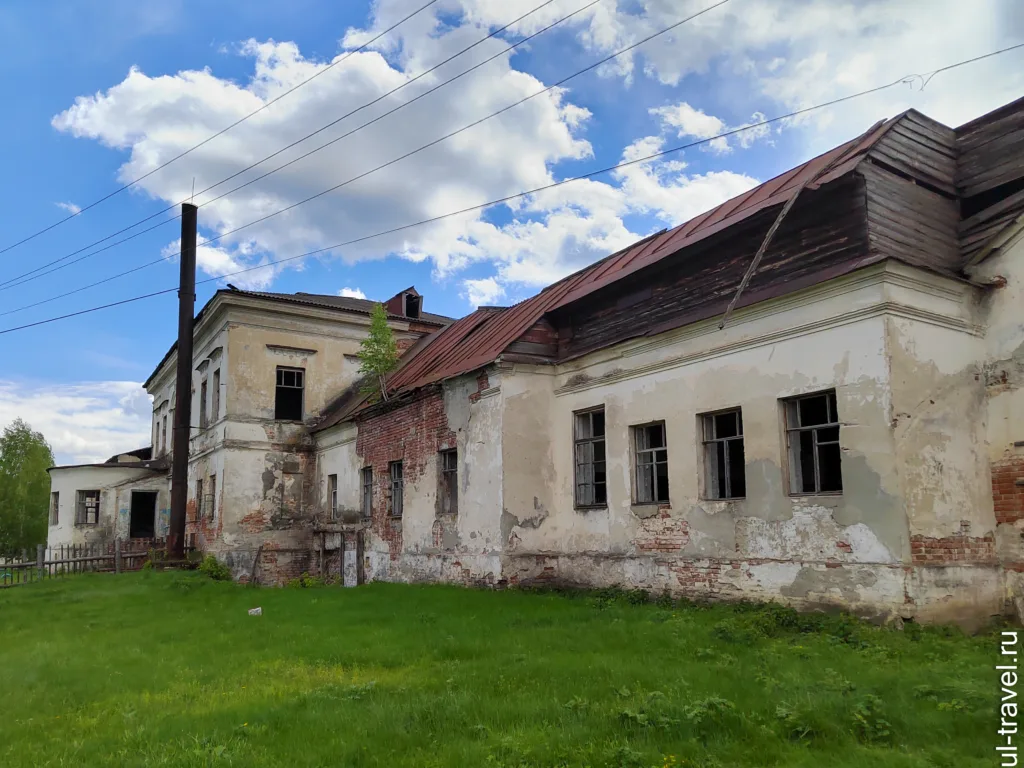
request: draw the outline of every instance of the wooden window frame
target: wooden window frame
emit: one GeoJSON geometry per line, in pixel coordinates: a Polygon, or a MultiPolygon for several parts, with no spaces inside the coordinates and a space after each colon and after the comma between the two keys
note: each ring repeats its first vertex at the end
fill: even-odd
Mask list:
{"type": "Polygon", "coordinates": [[[217,476],[215,472],[208,477],[208,486],[206,492],[206,498],[210,500],[207,505],[208,509],[206,510],[211,520],[216,520],[216,506],[217,476]]]}
{"type": "Polygon", "coordinates": [[[840,435],[842,426],[839,419],[836,390],[832,388],[788,398],[782,400],[783,414],[786,436],[786,454],[789,465],[789,496],[842,495],[842,460],[840,435]],[[821,463],[821,447],[837,446],[839,453],[839,487],[835,489],[822,489],[821,463]],[[825,398],[826,422],[806,425],[801,424],[800,403],[817,398],[825,398]],[[801,444],[804,433],[811,433],[811,454],[814,490],[803,490],[803,464],[802,459],[804,448],[801,444]],[[822,431],[835,429],[835,436],[822,439],[822,431]]]}
{"type": "Polygon", "coordinates": [[[338,478],[337,474],[328,474],[327,479],[328,502],[330,517],[331,520],[338,520],[338,478]]]}
{"type": "Polygon", "coordinates": [[[663,505],[670,504],[670,485],[668,481],[668,456],[667,433],[665,420],[630,426],[632,440],[633,456],[633,485],[632,502],[634,506],[663,505]],[[646,438],[649,429],[658,428],[661,432],[661,447],[641,447],[642,438],[646,438]],[[664,465],[667,492],[664,498],[659,498],[657,478],[659,465],[664,465]],[[644,485],[641,474],[650,471],[651,499],[642,498],[641,490],[644,485]],[[663,458],[658,458],[658,452],[663,452],[663,458]],[[650,461],[643,461],[649,457],[650,461]]]}
{"type": "Polygon", "coordinates": [[[59,523],[59,491],[52,491],[50,495],[50,505],[49,526],[57,526],[59,523]]]}
{"type": "Polygon", "coordinates": [[[607,424],[604,404],[573,412],[573,454],[574,482],[573,487],[574,509],[605,509],[608,505],[607,477],[607,424]],[[594,435],[594,416],[598,414],[602,415],[602,429],[600,435],[594,435]],[[597,467],[604,464],[604,481],[597,481],[597,467]],[[586,476],[581,479],[581,469],[589,466],[592,479],[588,480],[586,476]],[[581,418],[586,418],[589,430],[581,430],[581,418]],[[581,493],[581,488],[592,486],[592,493],[581,493]],[[596,459],[598,444],[604,457],[596,459]],[[603,490],[604,499],[599,499],[599,488],[603,490]],[[584,431],[590,431],[590,435],[580,434],[584,431]],[[585,456],[589,452],[589,458],[585,456]]]}
{"type": "Polygon", "coordinates": [[[403,463],[400,459],[399,461],[393,461],[389,463],[389,486],[390,490],[388,507],[389,515],[394,518],[402,518],[404,513],[404,467],[403,463]]]}
{"type": "Polygon", "coordinates": [[[456,448],[439,451],[439,477],[440,481],[439,496],[439,510],[441,514],[454,516],[458,515],[458,452],[456,448]]]}
{"type": "Polygon", "coordinates": [[[736,407],[699,414],[699,426],[702,438],[703,483],[702,498],[706,500],[725,501],[734,501],[746,498],[745,456],[745,438],[741,407],[736,407]],[[733,451],[738,449],[743,457],[743,494],[732,495],[732,471],[730,457],[733,451]],[[723,437],[717,434],[715,418],[731,414],[736,414],[736,434],[723,437]],[[727,491],[724,495],[719,493],[717,479],[723,473],[727,491]],[[720,467],[719,448],[723,455],[720,467]]]}
{"type": "Polygon", "coordinates": [[[207,429],[209,425],[208,403],[209,391],[208,381],[204,378],[201,382],[200,391],[200,422],[199,426],[201,430],[207,429]]]}
{"type": "Polygon", "coordinates": [[[303,421],[305,413],[305,369],[296,367],[286,366],[277,366],[275,374],[275,397],[274,420],[278,421],[293,422],[299,422],[303,421]],[[299,419],[294,419],[284,418],[278,415],[277,398],[278,392],[282,389],[296,389],[300,391],[299,419]],[[287,384],[283,382],[285,373],[294,373],[296,384],[287,384]]]}
{"type": "Polygon", "coordinates": [[[372,519],[373,505],[373,470],[372,466],[366,466],[361,469],[360,479],[361,483],[361,513],[363,521],[368,521],[372,519]]]}
{"type": "Polygon", "coordinates": [[[89,526],[98,525],[101,511],[102,497],[101,491],[97,489],[76,490],[76,505],[75,526],[89,526]],[[88,506],[86,502],[92,493],[96,501],[95,508],[95,519],[91,521],[88,520],[88,506]]]}
{"type": "Polygon", "coordinates": [[[216,423],[219,419],[220,407],[221,369],[219,368],[213,372],[212,376],[210,418],[210,423],[216,423]]]}

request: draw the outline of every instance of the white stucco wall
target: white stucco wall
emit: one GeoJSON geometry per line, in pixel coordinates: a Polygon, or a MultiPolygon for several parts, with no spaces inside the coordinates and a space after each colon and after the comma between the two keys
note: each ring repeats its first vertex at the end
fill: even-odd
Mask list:
{"type": "MultiPolygon", "coordinates": [[[[735,597],[778,597],[802,604],[830,603],[901,611],[910,585],[903,568],[911,563],[911,532],[903,496],[911,494],[923,511],[924,485],[934,482],[933,470],[903,478],[896,443],[890,354],[895,338],[926,355],[934,352],[951,373],[978,359],[978,338],[969,319],[969,288],[889,264],[738,312],[723,332],[711,321],[603,350],[550,370],[513,367],[503,382],[506,551],[515,558],[520,578],[538,578],[538,563],[551,575],[569,582],[618,584],[735,597]],[[790,492],[782,398],[835,389],[841,426],[843,493],[834,495],[794,496],[790,492]],[[716,501],[703,498],[703,462],[698,415],[737,406],[743,413],[747,494],[744,500],[716,501]],[[598,406],[606,409],[608,492],[607,508],[578,510],[573,505],[573,412],[598,406]],[[670,504],[659,509],[633,507],[631,426],[664,420],[668,445],[670,504]],[[959,290],[963,306],[955,312],[948,305],[959,290]]],[[[929,496],[933,513],[950,521],[958,504],[973,503],[980,530],[991,529],[991,503],[985,508],[985,474],[980,450],[982,432],[964,411],[948,427],[958,433],[915,442],[903,432],[903,465],[941,454],[964,463],[962,481],[929,496]]],[[[994,568],[961,578],[969,598],[998,608],[999,589],[994,568]]],[[[901,399],[930,391],[932,382],[910,378],[899,368],[901,399]]],[[[935,598],[934,585],[918,584],[922,603],[935,598]]]]}
{"type": "Polygon", "coordinates": [[[49,547],[92,544],[107,544],[117,538],[127,539],[129,535],[129,515],[132,490],[158,491],[155,527],[159,538],[161,525],[165,527],[169,508],[169,487],[165,475],[127,465],[56,467],[50,470],[51,491],[59,494],[58,524],[49,526],[47,541],[49,547]],[[100,511],[98,523],[94,525],[75,525],[77,491],[100,490],[100,511]]]}

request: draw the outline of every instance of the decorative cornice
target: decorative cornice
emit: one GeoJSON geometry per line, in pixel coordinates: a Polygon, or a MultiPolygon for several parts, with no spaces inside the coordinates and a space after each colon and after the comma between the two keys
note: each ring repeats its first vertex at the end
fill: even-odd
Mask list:
{"type": "Polygon", "coordinates": [[[318,350],[305,348],[294,347],[285,345],[273,344],[267,343],[266,347],[269,352],[287,354],[296,354],[306,356],[317,354],[318,350]]]}

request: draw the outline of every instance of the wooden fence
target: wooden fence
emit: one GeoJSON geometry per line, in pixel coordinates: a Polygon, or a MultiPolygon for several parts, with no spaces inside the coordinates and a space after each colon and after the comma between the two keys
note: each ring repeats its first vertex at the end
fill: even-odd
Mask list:
{"type": "Polygon", "coordinates": [[[49,578],[58,578],[73,574],[88,572],[107,572],[120,573],[124,571],[141,570],[152,549],[162,549],[164,545],[147,541],[123,543],[117,539],[113,545],[71,545],[48,548],[38,545],[35,560],[29,559],[28,552],[23,552],[20,560],[13,562],[0,562],[0,589],[28,584],[49,578]]]}

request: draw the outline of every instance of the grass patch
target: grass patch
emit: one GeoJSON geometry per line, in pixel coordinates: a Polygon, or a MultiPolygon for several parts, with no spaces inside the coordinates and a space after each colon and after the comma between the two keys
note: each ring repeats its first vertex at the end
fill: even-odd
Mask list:
{"type": "Polygon", "coordinates": [[[120,575],[88,575],[0,592],[0,687],[6,701],[0,723],[0,764],[7,766],[322,766],[657,766],[869,766],[967,768],[992,765],[998,690],[992,670],[999,643],[993,634],[969,637],[944,629],[900,632],[868,626],[845,616],[800,615],[779,606],[675,605],[665,597],[650,603],[635,593],[560,594],[473,591],[451,587],[374,584],[358,589],[251,590],[193,573],[150,572],[120,575]],[[258,604],[263,616],[247,615],[258,604]]]}

